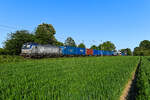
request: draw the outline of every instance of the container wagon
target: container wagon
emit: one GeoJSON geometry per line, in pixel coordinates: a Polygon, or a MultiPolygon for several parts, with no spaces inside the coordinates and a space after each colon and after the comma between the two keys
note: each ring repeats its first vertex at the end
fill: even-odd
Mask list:
{"type": "Polygon", "coordinates": [[[77,50],[77,55],[80,56],[85,56],[86,54],[86,49],[84,48],[76,48],[77,50]]]}
{"type": "Polygon", "coordinates": [[[63,56],[73,56],[77,55],[77,48],[76,47],[66,46],[60,46],[61,50],[63,56]]]}
{"type": "Polygon", "coordinates": [[[93,49],[86,49],[86,55],[88,56],[92,56],[93,54],[93,49]]]}
{"type": "Polygon", "coordinates": [[[93,49],[93,54],[94,56],[98,56],[99,54],[99,50],[97,50],[93,49]]]}

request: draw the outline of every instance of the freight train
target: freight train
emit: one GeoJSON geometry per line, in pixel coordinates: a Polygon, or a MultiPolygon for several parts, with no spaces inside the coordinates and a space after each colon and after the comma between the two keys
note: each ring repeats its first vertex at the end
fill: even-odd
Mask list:
{"type": "Polygon", "coordinates": [[[124,53],[120,53],[120,54],[116,52],[110,51],[100,50],[90,49],[82,48],[67,46],[59,46],[47,45],[43,45],[35,43],[26,43],[24,44],[23,45],[21,50],[21,54],[20,55],[24,57],[33,58],[51,57],[55,57],[70,56],[115,56],[120,55],[124,56],[125,55],[124,53]]]}

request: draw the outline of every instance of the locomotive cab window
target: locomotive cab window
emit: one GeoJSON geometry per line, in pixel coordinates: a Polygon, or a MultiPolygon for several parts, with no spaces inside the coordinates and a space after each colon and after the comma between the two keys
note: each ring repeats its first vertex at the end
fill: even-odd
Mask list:
{"type": "Polygon", "coordinates": [[[27,45],[27,48],[30,48],[30,45],[27,45]]]}
{"type": "Polygon", "coordinates": [[[22,47],[22,49],[30,49],[31,45],[24,44],[22,47]]]}
{"type": "Polygon", "coordinates": [[[26,45],[23,45],[22,48],[25,49],[26,47],[26,45]]]}

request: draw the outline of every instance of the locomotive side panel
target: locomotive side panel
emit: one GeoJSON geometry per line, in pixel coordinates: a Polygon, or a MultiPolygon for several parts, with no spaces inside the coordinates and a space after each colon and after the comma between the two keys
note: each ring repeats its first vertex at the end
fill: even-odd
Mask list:
{"type": "Polygon", "coordinates": [[[36,51],[38,52],[35,52],[39,55],[44,56],[57,56],[61,54],[61,51],[59,47],[48,45],[38,45],[36,49],[38,49],[36,51]]]}

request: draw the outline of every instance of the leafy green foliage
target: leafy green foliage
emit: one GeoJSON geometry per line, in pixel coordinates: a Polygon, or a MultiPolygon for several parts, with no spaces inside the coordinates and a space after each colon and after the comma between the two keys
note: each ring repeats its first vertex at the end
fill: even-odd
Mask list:
{"type": "Polygon", "coordinates": [[[43,23],[43,24],[38,25],[38,26],[35,33],[36,41],[35,39],[36,43],[43,44],[55,44],[56,42],[55,36],[54,36],[56,32],[53,26],[50,24],[43,23]]]}
{"type": "Polygon", "coordinates": [[[24,43],[30,42],[34,42],[35,39],[34,35],[25,30],[20,30],[22,31],[17,31],[14,33],[9,34],[9,38],[5,41],[5,47],[4,47],[6,51],[7,49],[8,53],[12,55],[13,54],[15,55],[19,55],[21,51],[21,48],[24,43]]]}
{"type": "Polygon", "coordinates": [[[65,46],[71,46],[76,47],[76,44],[72,37],[68,37],[65,41],[65,46]]]}
{"type": "Polygon", "coordinates": [[[86,47],[84,43],[81,43],[77,46],[80,48],[86,48],[86,47]]]}
{"type": "Polygon", "coordinates": [[[0,55],[7,55],[9,53],[8,50],[4,49],[5,48],[0,48],[0,55]]]}
{"type": "Polygon", "coordinates": [[[136,56],[143,56],[144,54],[143,55],[143,50],[139,47],[135,47],[134,50],[133,55],[136,56]]]}
{"type": "Polygon", "coordinates": [[[63,46],[65,45],[61,42],[57,41],[55,43],[56,46],[63,46]]]}
{"type": "Polygon", "coordinates": [[[136,56],[150,56],[150,41],[148,40],[144,40],[140,42],[139,47],[135,47],[134,50],[133,54],[136,56]]]}
{"type": "Polygon", "coordinates": [[[15,56],[5,55],[0,55],[0,64],[4,63],[15,62],[25,61],[25,59],[19,56],[15,56]]]}
{"type": "Polygon", "coordinates": [[[140,47],[144,49],[150,49],[150,41],[148,40],[145,40],[141,41],[141,42],[139,46],[140,47]]]}
{"type": "Polygon", "coordinates": [[[59,58],[47,59],[35,60],[19,62],[0,64],[0,100],[9,100],[7,99],[15,100],[21,99],[22,100],[41,100],[45,99],[56,100],[99,100],[97,99],[104,100],[117,100],[120,96],[124,87],[128,80],[132,76],[131,72],[136,68],[138,61],[138,57],[80,57],[76,58],[59,58]]]}
{"type": "Polygon", "coordinates": [[[7,40],[6,40],[4,44],[5,44],[5,45],[4,49],[0,49],[0,54],[1,54],[5,55],[3,54],[19,55],[21,51],[21,48],[24,43],[31,42],[35,42],[41,44],[50,44],[58,46],[62,46],[64,45],[63,43],[56,40],[54,35],[55,35],[56,32],[52,25],[50,24],[42,23],[44,24],[39,25],[36,30],[35,34],[32,34],[27,31],[28,30],[23,30],[17,31],[13,33],[10,33],[7,40]]]}
{"type": "Polygon", "coordinates": [[[93,45],[89,48],[92,49],[93,49],[97,50],[99,48],[95,45],[93,45]]]}
{"type": "Polygon", "coordinates": [[[105,42],[102,44],[101,44],[98,46],[99,50],[103,50],[114,51],[116,47],[115,46],[112,42],[111,44],[111,41],[107,41],[105,42]]]}

